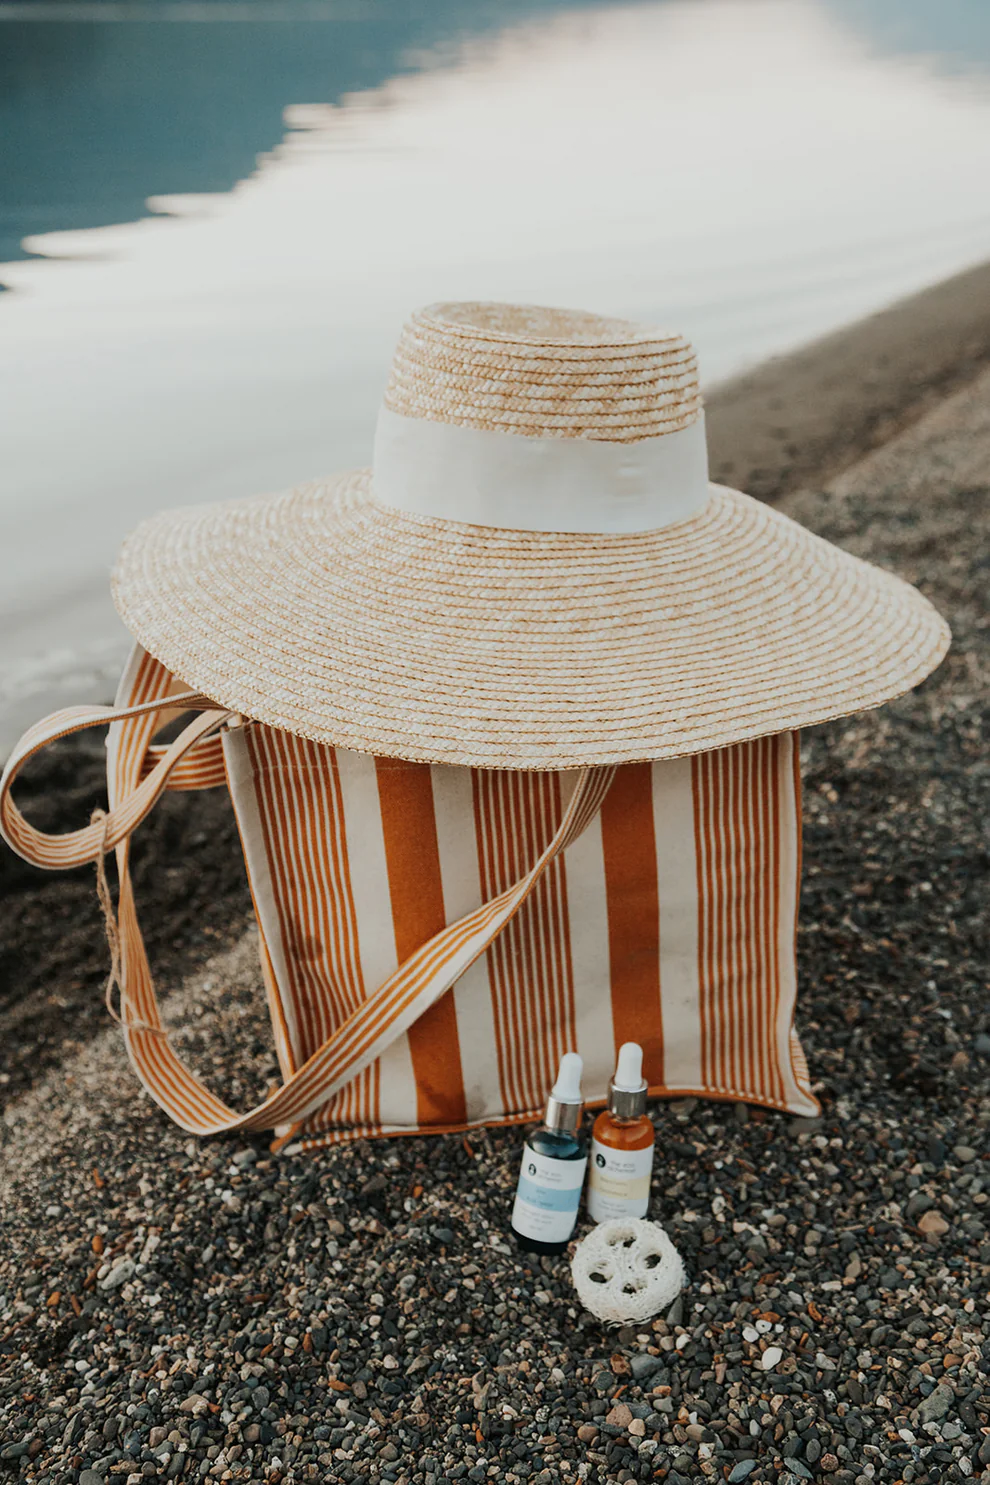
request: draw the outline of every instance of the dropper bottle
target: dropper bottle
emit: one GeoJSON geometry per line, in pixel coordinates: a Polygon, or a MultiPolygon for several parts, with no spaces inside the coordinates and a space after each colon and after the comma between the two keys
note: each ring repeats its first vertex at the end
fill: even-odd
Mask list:
{"type": "Polygon", "coordinates": [[[596,1222],[614,1219],[641,1218],[647,1213],[654,1151],[655,1129],[646,1111],[648,1087],[642,1073],[643,1050],[637,1043],[627,1042],[620,1047],[616,1070],[609,1088],[608,1107],[596,1119],[592,1133],[590,1173],[587,1207],[589,1216],[596,1222]]]}
{"type": "Polygon", "coordinates": [[[543,1124],[529,1135],[524,1144],[511,1225],[520,1247],[541,1254],[560,1254],[567,1246],[576,1222],[588,1160],[586,1139],[580,1132],[583,1103],[581,1091],[582,1058],[572,1051],[561,1058],[558,1074],[547,1103],[543,1124]]]}

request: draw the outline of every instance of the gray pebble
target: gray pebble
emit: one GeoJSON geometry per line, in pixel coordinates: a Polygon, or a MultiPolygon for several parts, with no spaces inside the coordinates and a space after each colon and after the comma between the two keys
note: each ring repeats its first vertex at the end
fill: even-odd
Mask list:
{"type": "Polygon", "coordinates": [[[754,1459],[744,1459],[737,1462],[728,1476],[729,1485],[740,1485],[740,1482],[745,1481],[757,1467],[758,1461],[754,1459]]]}
{"type": "Polygon", "coordinates": [[[99,1287],[105,1291],[112,1291],[121,1287],[133,1277],[136,1267],[135,1261],[130,1258],[124,1258],[115,1264],[101,1281],[99,1287]]]}
{"type": "Polygon", "coordinates": [[[924,1398],[915,1411],[915,1416],[920,1424],[937,1421],[944,1417],[955,1400],[955,1395],[952,1389],[944,1383],[939,1383],[928,1397],[924,1398]]]}

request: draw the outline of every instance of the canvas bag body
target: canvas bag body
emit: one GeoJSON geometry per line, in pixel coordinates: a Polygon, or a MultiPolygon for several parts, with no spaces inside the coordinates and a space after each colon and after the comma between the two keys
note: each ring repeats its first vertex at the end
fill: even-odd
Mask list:
{"type": "MultiPolygon", "coordinates": [[[[642,1043],[650,1092],[743,1100],[804,1115],[818,1111],[793,1023],[796,988],[794,941],[800,862],[800,797],[796,735],[785,733],[687,759],[620,766],[594,819],[542,875],[536,887],[484,954],[403,1034],[292,1131],[306,1147],[358,1136],[436,1131],[538,1116],[563,1051],[578,1050],[585,1060],[584,1092],[589,1103],[604,1100],[617,1046],[629,1038],[642,1043]]],[[[513,883],[540,853],[559,823],[577,774],[502,771],[409,763],[328,747],[245,719],[191,753],[169,787],[230,786],[255,906],[274,1037],[283,1077],[289,1078],[382,981],[430,937],[513,883]]],[[[155,760],[147,744],[161,720],[114,723],[108,756],[111,801],[155,760]]],[[[117,695],[120,708],[182,688],[157,662],[136,647],[117,695]]]]}

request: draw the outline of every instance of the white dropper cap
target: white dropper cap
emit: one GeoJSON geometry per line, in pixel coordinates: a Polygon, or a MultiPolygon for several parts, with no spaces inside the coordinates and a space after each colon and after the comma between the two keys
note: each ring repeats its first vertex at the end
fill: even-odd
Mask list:
{"type": "Polygon", "coordinates": [[[636,1118],[645,1112],[646,1108],[648,1086],[642,1075],[643,1052],[641,1046],[633,1042],[627,1042],[620,1047],[616,1068],[609,1090],[609,1109],[618,1118],[636,1118]]]}
{"type": "Polygon", "coordinates": [[[581,1080],[583,1069],[583,1059],[578,1053],[569,1052],[564,1054],[561,1060],[556,1081],[550,1095],[560,1102],[571,1103],[582,1103],[581,1080]]]}
{"type": "Polygon", "coordinates": [[[616,1069],[613,1079],[613,1086],[620,1091],[632,1093],[640,1092],[645,1086],[642,1074],[643,1051],[640,1045],[633,1042],[626,1042],[620,1047],[616,1069]]]}
{"type": "Polygon", "coordinates": [[[556,1132],[575,1132],[579,1124],[583,1105],[581,1090],[581,1079],[583,1068],[583,1060],[579,1054],[568,1052],[561,1059],[556,1080],[551,1091],[546,1108],[544,1124],[547,1129],[556,1132]]]}

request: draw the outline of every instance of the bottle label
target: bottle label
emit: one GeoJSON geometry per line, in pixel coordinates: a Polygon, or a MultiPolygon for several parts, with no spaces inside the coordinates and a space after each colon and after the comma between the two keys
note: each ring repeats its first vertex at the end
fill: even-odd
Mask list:
{"type": "Polygon", "coordinates": [[[644,1217],[648,1209],[650,1185],[654,1148],[652,1144],[641,1150],[621,1150],[592,1139],[590,1155],[590,1176],[587,1206],[589,1215],[597,1222],[613,1219],[644,1217]]]}
{"type": "Polygon", "coordinates": [[[566,1242],[570,1237],[575,1225],[588,1161],[586,1156],[571,1160],[563,1160],[535,1152],[527,1143],[524,1147],[518,1184],[511,1220],[512,1227],[522,1236],[549,1243],[566,1242]]]}

